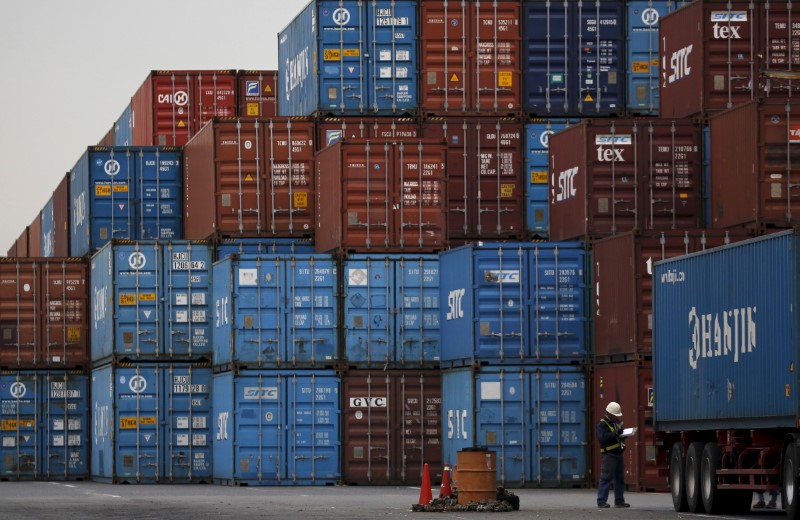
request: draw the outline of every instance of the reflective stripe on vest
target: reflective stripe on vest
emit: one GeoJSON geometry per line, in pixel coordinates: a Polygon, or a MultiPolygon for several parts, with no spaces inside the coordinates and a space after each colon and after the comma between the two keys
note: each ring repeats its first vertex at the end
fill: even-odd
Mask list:
{"type": "MultiPolygon", "coordinates": [[[[621,442],[616,443],[605,447],[601,447],[601,454],[623,447],[621,442]]],[[[607,421],[604,418],[603,421],[608,427],[610,431],[616,431],[616,429],[607,421]]]]}

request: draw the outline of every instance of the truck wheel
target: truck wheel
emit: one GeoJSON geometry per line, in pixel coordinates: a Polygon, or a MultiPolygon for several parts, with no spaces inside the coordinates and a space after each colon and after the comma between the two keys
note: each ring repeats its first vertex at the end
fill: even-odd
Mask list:
{"type": "Polygon", "coordinates": [[[669,472],[669,484],[672,496],[674,510],[677,512],[686,512],[689,510],[685,491],[685,478],[683,446],[681,442],[676,442],[671,449],[669,472]]]}
{"type": "Polygon", "coordinates": [[[704,510],[710,514],[717,514],[721,512],[724,501],[724,494],[717,490],[716,472],[720,464],[720,449],[717,443],[712,442],[705,445],[703,449],[701,463],[701,493],[704,510]]]}
{"type": "Polygon", "coordinates": [[[704,443],[700,442],[693,442],[688,447],[686,456],[685,475],[685,492],[689,511],[693,513],[705,513],[703,502],[701,495],[701,462],[704,443]]]}
{"type": "Polygon", "coordinates": [[[800,513],[800,508],[798,508],[798,481],[797,477],[798,471],[798,455],[793,439],[786,447],[783,458],[782,473],[782,501],[786,514],[789,519],[796,519],[800,513]]]}

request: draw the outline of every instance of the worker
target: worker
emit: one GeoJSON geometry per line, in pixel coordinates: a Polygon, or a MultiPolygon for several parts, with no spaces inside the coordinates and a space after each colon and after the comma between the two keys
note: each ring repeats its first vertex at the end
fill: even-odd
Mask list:
{"type": "Polygon", "coordinates": [[[623,454],[625,446],[622,436],[622,411],[620,405],[616,402],[609,402],[606,407],[604,416],[597,425],[596,432],[600,447],[601,457],[600,477],[597,495],[597,504],[599,508],[609,508],[608,500],[609,490],[613,483],[614,491],[614,506],[626,508],[631,506],[624,501],[624,463],[623,454]]]}

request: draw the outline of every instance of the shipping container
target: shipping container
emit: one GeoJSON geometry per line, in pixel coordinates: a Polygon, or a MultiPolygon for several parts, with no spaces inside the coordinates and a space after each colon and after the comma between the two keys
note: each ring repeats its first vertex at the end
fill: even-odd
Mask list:
{"type": "Polygon", "coordinates": [[[433,482],[441,481],[442,471],[441,447],[442,431],[442,399],[441,376],[439,370],[349,370],[342,377],[342,413],[343,431],[342,450],[344,483],[350,485],[403,485],[418,486],[422,483],[424,463],[429,466],[429,475],[433,482]]]}
{"type": "Polygon", "coordinates": [[[213,354],[214,364],[229,370],[233,365],[257,368],[280,368],[284,366],[310,368],[332,368],[339,359],[339,283],[337,265],[332,255],[310,254],[270,254],[266,255],[233,255],[214,263],[212,296],[214,305],[213,354]]]}
{"type": "Polygon", "coordinates": [[[367,2],[351,0],[312,0],[278,36],[279,92],[278,108],[280,116],[309,116],[317,113],[329,115],[392,115],[415,114],[418,108],[417,0],[374,0],[367,2]]]}
{"type": "Polygon", "coordinates": [[[91,339],[91,357],[96,365],[110,360],[159,361],[210,361],[212,353],[211,338],[211,272],[213,248],[206,242],[177,241],[173,242],[143,241],[139,242],[115,240],[103,247],[91,260],[91,284],[93,325],[91,339]]]}
{"type": "Polygon", "coordinates": [[[22,230],[16,241],[16,256],[20,258],[29,258],[29,247],[30,243],[29,238],[29,226],[25,226],[22,230]]]}
{"type": "Polygon", "coordinates": [[[527,114],[538,117],[590,117],[620,115],[625,109],[625,2],[621,0],[607,0],[592,2],[523,2],[522,57],[523,108],[527,114]]]}
{"type": "Polygon", "coordinates": [[[183,234],[183,221],[181,207],[182,183],[182,150],[175,148],[141,147],[89,147],[70,172],[70,191],[72,214],[70,229],[70,256],[82,256],[94,253],[111,239],[147,240],[167,240],[180,238],[183,234]]]}
{"type": "Polygon", "coordinates": [[[700,126],[688,120],[638,119],[590,119],[581,122],[551,137],[549,150],[550,162],[550,239],[554,241],[595,238],[635,230],[671,230],[702,227],[702,135],[700,126]]]}
{"type": "Polygon", "coordinates": [[[17,257],[16,251],[17,249],[17,245],[16,240],[11,246],[8,251],[5,257],[9,257],[13,258],[17,257]]]}
{"type": "Polygon", "coordinates": [[[240,255],[252,254],[256,255],[279,254],[311,254],[315,252],[315,247],[312,239],[294,238],[245,238],[233,239],[223,238],[214,241],[215,249],[215,261],[221,260],[227,257],[235,254],[240,255]]]}
{"type": "Polygon", "coordinates": [[[71,200],[69,195],[70,181],[70,174],[66,173],[59,183],[42,211],[42,226],[41,247],[42,257],[70,257],[70,208],[71,200]]]}
{"type": "Polygon", "coordinates": [[[41,240],[40,238],[42,233],[42,212],[39,211],[32,222],[28,227],[28,257],[42,257],[41,240]]]}
{"type": "Polygon", "coordinates": [[[113,146],[132,146],[133,138],[132,133],[133,129],[132,110],[130,102],[115,123],[115,137],[113,146]]]}
{"type": "Polygon", "coordinates": [[[219,484],[268,486],[289,485],[336,485],[341,479],[340,393],[341,381],[335,371],[299,371],[245,370],[237,373],[229,372],[216,373],[213,378],[213,414],[216,419],[216,436],[213,444],[214,464],[214,481],[219,484]]]}
{"type": "Polygon", "coordinates": [[[240,70],[236,72],[238,108],[237,117],[264,117],[269,118],[277,116],[277,102],[278,72],[274,70],[240,70]]]}
{"type": "Polygon", "coordinates": [[[432,368],[438,366],[440,354],[439,258],[435,255],[383,254],[360,255],[355,253],[342,261],[343,293],[343,308],[344,360],[347,366],[364,367],[432,368]]]}
{"type": "Polygon", "coordinates": [[[186,483],[210,483],[213,475],[212,444],[215,424],[212,413],[212,373],[210,365],[181,363],[137,363],[131,364],[109,364],[93,369],[91,373],[93,435],[91,458],[91,476],[94,481],[127,484],[186,483]]]}
{"type": "Polygon", "coordinates": [[[586,487],[589,477],[588,442],[587,407],[588,403],[585,372],[579,367],[543,365],[539,366],[484,366],[446,370],[442,372],[442,459],[445,464],[456,464],[458,451],[478,447],[495,451],[497,455],[497,484],[507,487],[586,487]]]}
{"type": "Polygon", "coordinates": [[[131,146],[184,146],[213,117],[234,117],[237,113],[237,88],[235,71],[225,70],[183,70],[179,71],[151,71],[131,99],[131,146]]]}
{"type": "Polygon", "coordinates": [[[204,239],[215,235],[231,237],[312,237],[314,230],[314,207],[315,201],[314,126],[312,120],[285,118],[268,119],[246,118],[215,118],[184,147],[184,225],[186,238],[204,239]]]}
{"type": "Polygon", "coordinates": [[[420,130],[418,120],[413,117],[378,117],[370,118],[348,117],[325,117],[320,119],[315,123],[318,131],[317,142],[317,151],[329,146],[342,139],[372,139],[376,140],[413,139],[420,137],[420,130]]]}
{"type": "Polygon", "coordinates": [[[318,199],[315,238],[317,251],[364,252],[429,253],[444,249],[447,244],[447,146],[437,139],[397,140],[341,140],[316,154],[317,172],[317,192],[327,195],[318,199]]]}
{"type": "Polygon", "coordinates": [[[459,119],[453,117],[441,118],[431,117],[422,124],[422,137],[440,139],[447,143],[448,239],[457,241],[465,239],[486,240],[519,239],[524,235],[524,212],[523,127],[518,119],[479,118],[459,119]]]}
{"type": "Polygon", "coordinates": [[[796,196],[796,187],[800,180],[800,103],[768,103],[750,102],[710,118],[710,156],[711,225],[716,228],[721,228],[744,225],[755,229],[793,227],[800,217],[800,203],[796,196]]]}
{"type": "Polygon", "coordinates": [[[521,109],[522,67],[520,2],[503,0],[492,2],[449,2],[445,0],[425,0],[419,2],[419,40],[422,50],[420,60],[420,103],[422,112],[429,115],[450,116],[480,115],[485,116],[517,116],[521,109]]]}
{"type": "Polygon", "coordinates": [[[115,129],[116,123],[111,125],[110,129],[106,132],[102,138],[97,142],[96,146],[115,146],[115,129]]]}
{"type": "Polygon", "coordinates": [[[441,363],[443,367],[479,365],[522,364],[583,364],[587,362],[589,342],[586,329],[588,325],[586,255],[585,245],[575,242],[551,243],[490,243],[470,244],[443,252],[440,256],[441,346],[441,363]]]}
{"type": "Polygon", "coordinates": [[[82,371],[24,371],[5,371],[0,374],[0,390],[2,430],[2,442],[0,446],[0,480],[30,480],[37,479],[51,481],[88,480],[90,433],[88,378],[82,371]]]}

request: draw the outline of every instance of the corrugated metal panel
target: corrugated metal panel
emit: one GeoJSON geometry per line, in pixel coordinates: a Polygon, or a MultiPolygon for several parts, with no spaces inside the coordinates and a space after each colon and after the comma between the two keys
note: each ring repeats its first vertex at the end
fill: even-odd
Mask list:
{"type": "Polygon", "coordinates": [[[16,256],[23,258],[29,258],[29,227],[25,226],[22,231],[16,242],[16,256]]]}
{"type": "Polygon", "coordinates": [[[182,184],[182,151],[177,149],[156,149],[150,152],[140,149],[137,153],[136,184],[138,193],[136,199],[137,230],[134,236],[137,240],[175,240],[183,238],[183,217],[181,204],[183,195],[182,184]]]}
{"type": "Polygon", "coordinates": [[[338,483],[341,475],[340,398],[341,379],[332,371],[308,371],[304,372],[261,370],[246,370],[235,375],[230,372],[215,374],[213,386],[213,412],[216,419],[216,433],[214,445],[214,481],[222,484],[253,485],[328,485],[338,483]]]}
{"type": "Polygon", "coordinates": [[[41,257],[42,255],[41,247],[42,221],[42,213],[40,210],[36,215],[33,221],[28,227],[28,239],[29,243],[28,248],[28,257],[41,257]]]}
{"type": "Polygon", "coordinates": [[[292,238],[241,238],[239,239],[223,239],[215,241],[215,260],[220,260],[235,254],[241,255],[246,254],[266,255],[269,254],[300,254],[315,253],[315,248],[312,239],[292,238]]]}
{"type": "Polygon", "coordinates": [[[0,343],[0,366],[8,368],[35,367],[39,365],[41,344],[41,294],[39,281],[41,276],[41,266],[38,261],[16,258],[0,260],[0,272],[3,282],[0,286],[0,343]]]}
{"type": "Polygon", "coordinates": [[[43,368],[88,368],[89,364],[90,341],[89,318],[91,314],[89,292],[89,263],[83,259],[53,259],[46,262],[40,261],[42,315],[40,322],[42,327],[41,338],[41,358],[40,363],[43,368]]]}
{"type": "Polygon", "coordinates": [[[277,106],[278,72],[274,70],[239,70],[237,75],[238,117],[273,117],[278,115],[277,106]]]}
{"type": "Polygon", "coordinates": [[[419,125],[416,119],[411,117],[405,117],[389,118],[385,117],[373,118],[341,117],[327,117],[318,120],[316,125],[318,130],[317,147],[320,150],[342,139],[365,139],[388,140],[397,138],[412,139],[420,136],[419,125]]]}
{"type": "Polygon", "coordinates": [[[481,446],[497,452],[497,484],[508,487],[521,487],[525,485],[579,487],[587,484],[588,472],[587,391],[585,373],[576,367],[539,366],[513,367],[482,366],[476,370],[470,368],[442,371],[443,461],[453,464],[460,450],[481,446]]]}
{"type": "Polygon", "coordinates": [[[36,372],[22,371],[0,372],[0,395],[3,404],[0,410],[0,420],[2,420],[2,443],[0,447],[0,473],[4,479],[23,480],[34,480],[41,471],[40,434],[40,427],[43,419],[41,405],[42,392],[40,386],[43,382],[36,372]]]}
{"type": "Polygon", "coordinates": [[[441,315],[442,353],[442,366],[463,366],[475,363],[506,364],[526,364],[585,363],[588,350],[586,331],[587,319],[586,299],[585,246],[576,242],[544,243],[493,243],[473,244],[444,252],[440,255],[441,283],[440,299],[443,303],[441,315]]]}
{"type": "Polygon", "coordinates": [[[412,370],[351,370],[343,376],[343,478],[345,484],[384,485],[419,485],[422,480],[423,465],[428,463],[431,480],[441,480],[441,468],[442,401],[440,372],[412,370]]]}
{"type": "Polygon", "coordinates": [[[110,128],[102,138],[97,142],[96,146],[114,146],[115,142],[114,143],[115,137],[115,124],[112,124],[110,128]]]}
{"type": "Polygon", "coordinates": [[[654,370],[656,425],[658,430],[708,429],[795,428],[798,423],[797,401],[793,398],[798,392],[795,365],[797,357],[797,318],[793,309],[797,309],[798,236],[790,232],[782,232],[704,252],[656,263],[654,290],[654,370]]]}
{"type": "MultiPolygon", "coordinates": [[[[70,225],[71,219],[70,174],[67,172],[53,192],[52,201],[53,213],[52,254],[44,256],[66,257],[70,256],[70,225]]],[[[46,252],[47,240],[43,246],[43,252],[46,252]]]]}
{"type": "Polygon", "coordinates": [[[123,111],[115,123],[114,128],[115,132],[113,146],[132,146],[133,141],[132,130],[133,123],[132,116],[132,105],[129,103],[123,111]]]}
{"type": "Polygon", "coordinates": [[[791,0],[781,2],[757,2],[760,19],[759,28],[760,32],[759,45],[763,46],[758,57],[763,60],[761,64],[761,77],[759,97],[770,96],[777,100],[784,97],[790,97],[797,92],[798,84],[796,77],[796,67],[800,60],[800,47],[796,44],[797,36],[797,15],[791,0]],[[765,76],[770,79],[764,81],[765,76]]]}

